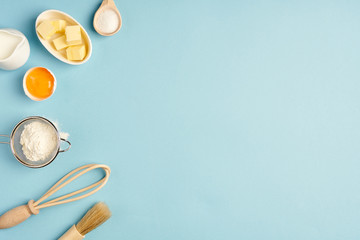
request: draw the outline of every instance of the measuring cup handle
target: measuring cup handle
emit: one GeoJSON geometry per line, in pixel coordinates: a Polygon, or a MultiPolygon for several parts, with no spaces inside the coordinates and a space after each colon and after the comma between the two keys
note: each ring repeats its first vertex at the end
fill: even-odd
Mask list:
{"type": "MultiPolygon", "coordinates": [[[[0,137],[5,137],[10,139],[10,136],[8,135],[1,135],[0,133],[0,137]]],[[[0,140],[0,144],[10,144],[10,140],[9,142],[1,142],[0,140]]]]}
{"type": "Polygon", "coordinates": [[[60,140],[65,142],[68,143],[68,147],[67,148],[62,150],[60,148],[59,152],[64,152],[68,151],[71,147],[71,143],[68,141],[62,138],[60,138],[60,140]]]}

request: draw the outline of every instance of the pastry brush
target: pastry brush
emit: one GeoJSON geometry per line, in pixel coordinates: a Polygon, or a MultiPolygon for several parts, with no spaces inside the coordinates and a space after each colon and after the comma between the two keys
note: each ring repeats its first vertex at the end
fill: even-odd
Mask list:
{"type": "Polygon", "coordinates": [[[93,230],[102,224],[106,221],[111,217],[111,212],[106,204],[102,202],[99,202],[93,206],[76,225],[73,225],[65,234],[61,236],[58,240],[80,240],[84,238],[86,234],[93,230]]]}

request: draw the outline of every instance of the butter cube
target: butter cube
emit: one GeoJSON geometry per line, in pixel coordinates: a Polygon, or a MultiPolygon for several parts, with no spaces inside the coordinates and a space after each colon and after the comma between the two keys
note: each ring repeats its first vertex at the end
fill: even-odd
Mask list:
{"type": "Polygon", "coordinates": [[[50,39],[53,34],[55,34],[56,30],[54,26],[51,23],[51,21],[43,21],[36,29],[40,36],[46,40],[50,39]]]}
{"type": "Polygon", "coordinates": [[[68,47],[68,44],[66,43],[66,39],[65,35],[62,36],[53,40],[53,43],[56,49],[57,51],[58,49],[58,51],[67,47],[68,47]]]}
{"type": "Polygon", "coordinates": [[[65,30],[66,25],[66,21],[64,20],[54,20],[50,22],[52,23],[51,24],[55,27],[57,33],[58,32],[64,32],[65,30]]]}
{"type": "Polygon", "coordinates": [[[66,49],[67,57],[68,60],[83,60],[86,54],[86,52],[85,45],[78,45],[76,46],[71,46],[66,49]]]}
{"type": "Polygon", "coordinates": [[[81,30],[79,25],[74,25],[76,26],[66,26],[65,29],[66,41],[68,45],[77,45],[82,43],[81,34],[81,30]]]}

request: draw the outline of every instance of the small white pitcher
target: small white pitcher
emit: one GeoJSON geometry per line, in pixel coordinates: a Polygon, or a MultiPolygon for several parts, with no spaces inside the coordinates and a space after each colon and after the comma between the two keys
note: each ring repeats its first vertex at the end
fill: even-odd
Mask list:
{"type": "Polygon", "coordinates": [[[9,50],[9,54],[5,54],[2,59],[0,55],[0,68],[6,70],[13,70],[18,68],[24,65],[28,59],[30,54],[30,48],[29,43],[27,39],[24,34],[17,30],[13,29],[0,29],[0,47],[4,49],[11,46],[11,49],[6,49],[9,50]]]}

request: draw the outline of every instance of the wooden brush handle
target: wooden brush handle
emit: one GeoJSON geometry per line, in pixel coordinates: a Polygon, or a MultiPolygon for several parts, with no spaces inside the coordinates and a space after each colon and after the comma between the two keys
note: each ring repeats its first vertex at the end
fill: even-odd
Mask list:
{"type": "Polygon", "coordinates": [[[76,228],[76,227],[74,224],[65,234],[61,236],[58,240],[80,240],[84,239],[85,236],[81,235],[76,228]]]}
{"type": "Polygon", "coordinates": [[[19,206],[10,210],[2,215],[1,217],[0,215],[0,229],[3,229],[10,228],[19,224],[27,219],[33,214],[35,215],[39,213],[39,210],[35,209],[33,203],[34,205],[34,200],[30,200],[26,205],[19,206]]]}

